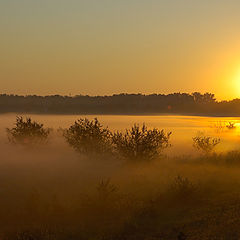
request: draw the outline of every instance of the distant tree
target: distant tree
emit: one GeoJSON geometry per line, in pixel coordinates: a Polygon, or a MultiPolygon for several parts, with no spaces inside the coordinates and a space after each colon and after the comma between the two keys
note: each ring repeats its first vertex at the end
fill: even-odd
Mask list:
{"type": "Polygon", "coordinates": [[[99,195],[100,200],[105,200],[105,201],[114,193],[116,193],[117,189],[117,187],[111,183],[110,179],[108,179],[104,180],[100,181],[100,182],[97,186],[97,191],[99,195]]]}
{"type": "Polygon", "coordinates": [[[194,99],[195,102],[198,103],[202,101],[202,94],[198,92],[194,92],[193,94],[192,92],[192,95],[194,99]]]}
{"type": "Polygon", "coordinates": [[[21,117],[17,116],[19,117],[16,117],[15,127],[14,127],[10,129],[8,128],[6,129],[9,142],[15,144],[29,145],[42,144],[47,142],[50,133],[50,129],[48,128],[44,128],[43,125],[34,121],[33,122],[31,118],[26,118],[25,120],[21,117]]]}
{"type": "Polygon", "coordinates": [[[126,129],[125,133],[118,132],[114,133],[113,138],[113,143],[117,151],[120,155],[126,159],[133,160],[152,160],[159,156],[163,149],[170,146],[169,140],[171,133],[166,133],[162,130],[159,130],[155,128],[149,131],[144,123],[141,128],[138,124],[134,124],[134,126],[130,129],[126,129]]]}
{"type": "Polygon", "coordinates": [[[215,95],[211,93],[207,93],[203,94],[203,99],[204,103],[214,103],[216,100],[215,95]]]}
{"type": "Polygon", "coordinates": [[[169,112],[179,114],[215,115],[218,114],[229,116],[239,114],[240,104],[240,100],[236,99],[231,101],[225,101],[217,102],[213,93],[208,93],[201,94],[200,92],[195,92],[191,94],[176,92],[178,93],[164,94],[153,94],[149,95],[139,94],[126,94],[128,93],[115,94],[111,96],[90,96],[86,95],[68,96],[53,95],[47,96],[42,96],[30,95],[24,96],[0,94],[0,113],[14,112],[37,113],[44,113],[87,114],[137,114],[142,113],[149,114],[164,113],[169,112]]]}
{"type": "Polygon", "coordinates": [[[194,92],[193,94],[192,92],[192,95],[194,99],[195,102],[198,103],[206,103],[204,104],[210,103],[214,103],[216,101],[215,96],[214,94],[210,93],[206,93],[202,94],[198,92],[194,92]]]}
{"type": "Polygon", "coordinates": [[[76,121],[75,122],[69,129],[67,129],[63,132],[63,136],[64,136],[68,144],[72,147],[78,152],[84,154],[104,154],[111,153],[112,151],[112,143],[111,138],[112,134],[111,133],[108,129],[103,127],[100,123],[96,117],[94,120],[90,121],[86,118],[84,119],[80,119],[76,121]]]}
{"type": "Polygon", "coordinates": [[[209,136],[205,136],[201,134],[199,134],[195,137],[193,137],[193,146],[197,149],[201,151],[206,154],[208,154],[212,152],[216,146],[220,143],[220,139],[218,138],[211,137],[209,136]]]}

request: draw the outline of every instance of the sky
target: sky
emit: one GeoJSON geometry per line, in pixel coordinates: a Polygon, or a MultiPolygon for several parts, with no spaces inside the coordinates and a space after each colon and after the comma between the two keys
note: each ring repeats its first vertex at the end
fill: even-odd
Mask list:
{"type": "Polygon", "coordinates": [[[144,93],[201,92],[214,92],[218,99],[232,99],[240,96],[240,0],[106,0],[0,0],[0,93],[45,95],[52,94],[74,95],[78,94],[99,95],[110,95],[116,93],[144,93]]]}

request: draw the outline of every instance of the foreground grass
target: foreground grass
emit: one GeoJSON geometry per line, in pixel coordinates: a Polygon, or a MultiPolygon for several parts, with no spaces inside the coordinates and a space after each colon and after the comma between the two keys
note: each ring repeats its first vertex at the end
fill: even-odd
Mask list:
{"type": "Polygon", "coordinates": [[[231,152],[219,155],[215,154],[193,158],[187,156],[172,158],[163,157],[152,162],[128,165],[108,159],[103,160],[93,159],[81,159],[73,152],[63,148],[52,149],[46,148],[29,151],[9,147],[0,148],[3,156],[0,166],[0,238],[5,239],[29,240],[42,239],[66,240],[73,239],[119,240],[186,239],[229,239],[239,239],[240,233],[239,227],[240,221],[240,156],[239,152],[231,152]]]}

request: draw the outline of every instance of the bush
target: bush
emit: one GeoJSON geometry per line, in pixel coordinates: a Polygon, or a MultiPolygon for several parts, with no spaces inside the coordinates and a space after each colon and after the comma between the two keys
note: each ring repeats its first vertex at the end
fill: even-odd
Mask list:
{"type": "Polygon", "coordinates": [[[100,201],[101,200],[105,200],[105,201],[114,193],[116,193],[117,189],[117,187],[115,185],[111,184],[110,179],[105,179],[107,180],[103,180],[97,185],[97,189],[100,201]]]}
{"type": "Polygon", "coordinates": [[[210,136],[197,135],[199,136],[193,137],[193,146],[197,149],[205,153],[206,154],[208,154],[212,152],[216,146],[220,143],[220,139],[218,138],[208,137],[210,136]]]}
{"type": "Polygon", "coordinates": [[[187,198],[191,196],[196,192],[197,188],[188,178],[183,177],[179,175],[177,177],[176,176],[172,185],[171,184],[171,189],[175,195],[179,198],[187,198]]]}
{"type": "Polygon", "coordinates": [[[26,118],[26,120],[23,119],[23,117],[16,117],[15,127],[11,129],[8,128],[6,129],[8,137],[9,142],[15,144],[29,145],[40,144],[46,143],[48,139],[50,133],[50,129],[48,128],[44,128],[43,125],[34,121],[33,122],[31,118],[26,118]]]}
{"type": "Polygon", "coordinates": [[[230,130],[237,128],[236,127],[235,122],[227,122],[229,123],[225,126],[230,130]]]}
{"type": "Polygon", "coordinates": [[[152,130],[148,130],[144,123],[141,128],[138,124],[134,124],[134,126],[130,129],[126,129],[125,133],[118,132],[114,133],[113,138],[113,143],[117,151],[120,155],[126,159],[135,160],[151,160],[157,158],[160,154],[164,148],[170,147],[169,140],[171,133],[166,133],[162,130],[159,130],[155,128],[152,130]]]}
{"type": "Polygon", "coordinates": [[[86,118],[84,119],[80,119],[76,121],[75,122],[69,129],[67,129],[63,132],[63,136],[64,136],[68,144],[72,147],[78,152],[84,154],[104,154],[111,153],[112,151],[112,143],[111,138],[112,134],[111,133],[108,129],[103,127],[100,123],[96,117],[94,120],[90,121],[86,118]]]}

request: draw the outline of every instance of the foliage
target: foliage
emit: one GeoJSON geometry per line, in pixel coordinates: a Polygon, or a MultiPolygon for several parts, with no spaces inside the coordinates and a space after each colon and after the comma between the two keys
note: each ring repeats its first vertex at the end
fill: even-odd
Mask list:
{"type": "Polygon", "coordinates": [[[211,137],[209,136],[205,136],[200,134],[195,137],[191,138],[193,139],[193,146],[197,149],[205,153],[206,154],[208,154],[212,152],[216,146],[220,143],[220,139],[218,138],[211,137]]]}
{"type": "Polygon", "coordinates": [[[225,126],[230,130],[235,129],[236,128],[235,123],[236,122],[227,122],[229,123],[225,126]]]}
{"type": "Polygon", "coordinates": [[[78,152],[84,154],[104,154],[111,153],[112,149],[111,138],[111,133],[108,129],[103,127],[100,123],[97,118],[91,121],[86,118],[84,119],[80,119],[76,121],[75,122],[69,129],[67,129],[63,132],[63,136],[64,136],[68,144],[72,147],[78,152]]]}
{"type": "Polygon", "coordinates": [[[0,113],[15,112],[42,113],[73,114],[135,114],[148,114],[165,113],[169,112],[178,114],[203,115],[214,115],[225,114],[226,116],[239,114],[237,110],[240,105],[240,100],[236,99],[231,101],[224,101],[220,102],[216,101],[214,94],[210,93],[206,93],[202,94],[197,92],[191,94],[187,93],[173,93],[165,95],[163,94],[152,94],[148,95],[142,94],[129,94],[123,93],[110,96],[90,96],[86,95],[68,96],[53,95],[47,96],[40,96],[32,95],[24,96],[0,94],[0,113]]]}
{"type": "Polygon", "coordinates": [[[198,103],[205,103],[203,104],[215,103],[216,99],[214,94],[210,93],[206,93],[202,94],[198,92],[194,92],[193,94],[192,92],[192,95],[194,99],[195,102],[198,103]]]}
{"type": "Polygon", "coordinates": [[[159,130],[155,128],[149,131],[144,123],[141,128],[138,124],[134,124],[134,126],[130,129],[126,129],[125,133],[118,132],[114,133],[113,138],[113,143],[117,151],[120,155],[126,159],[135,160],[151,160],[159,156],[162,150],[170,146],[169,140],[171,133],[166,133],[162,130],[159,130]]]}
{"type": "Polygon", "coordinates": [[[195,185],[187,178],[183,177],[179,175],[176,177],[175,177],[174,181],[171,187],[172,191],[179,197],[183,197],[183,198],[191,196],[196,190],[197,189],[195,185]]]}
{"type": "Polygon", "coordinates": [[[44,128],[42,124],[34,121],[33,122],[31,118],[26,118],[25,120],[21,117],[17,116],[16,118],[15,127],[14,127],[10,129],[8,128],[6,129],[8,137],[9,142],[15,144],[29,145],[40,144],[46,143],[48,139],[50,133],[50,129],[48,128],[44,128]]]}
{"type": "Polygon", "coordinates": [[[97,185],[97,189],[99,196],[100,199],[105,200],[110,196],[117,191],[117,187],[115,185],[111,184],[110,179],[105,179],[107,180],[103,180],[97,185]]]}

